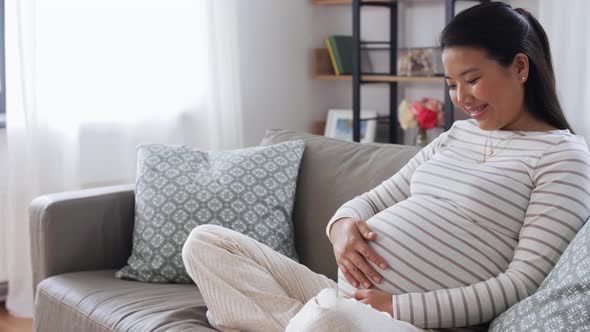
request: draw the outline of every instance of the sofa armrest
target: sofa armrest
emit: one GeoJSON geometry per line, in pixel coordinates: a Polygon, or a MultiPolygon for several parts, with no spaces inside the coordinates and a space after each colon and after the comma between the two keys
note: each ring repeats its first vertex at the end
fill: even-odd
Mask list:
{"type": "Polygon", "coordinates": [[[134,193],[132,185],[125,185],[51,194],[39,197],[32,201],[30,207],[30,221],[31,251],[34,293],[39,282],[53,275],[70,272],[99,269],[113,269],[123,267],[131,252],[134,217],[134,193]]]}

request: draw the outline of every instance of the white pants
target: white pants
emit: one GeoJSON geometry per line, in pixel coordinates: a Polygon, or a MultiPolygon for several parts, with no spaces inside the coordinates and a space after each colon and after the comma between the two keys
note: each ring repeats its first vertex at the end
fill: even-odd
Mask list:
{"type": "Polygon", "coordinates": [[[203,225],[195,228],[189,236],[183,248],[183,260],[188,273],[198,286],[209,310],[208,315],[213,326],[223,331],[338,331],[388,331],[413,332],[421,330],[409,324],[399,321],[356,300],[338,298],[336,290],[337,286],[335,282],[280,254],[269,247],[240,233],[222,227],[211,225],[203,225]]]}

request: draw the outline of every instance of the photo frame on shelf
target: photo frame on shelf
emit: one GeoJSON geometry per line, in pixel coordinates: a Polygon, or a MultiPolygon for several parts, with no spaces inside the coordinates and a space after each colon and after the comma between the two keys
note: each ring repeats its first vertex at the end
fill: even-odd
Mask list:
{"type": "Polygon", "coordinates": [[[444,70],[442,63],[441,48],[400,48],[398,51],[398,75],[403,76],[440,76],[444,75],[444,70]]]}
{"type": "MultiPolygon", "coordinates": [[[[353,141],[353,117],[352,110],[348,109],[330,109],[327,116],[324,136],[349,141],[353,141]]],[[[361,121],[360,125],[361,133],[361,143],[375,142],[377,121],[375,118],[379,115],[375,110],[361,110],[361,121]]]]}

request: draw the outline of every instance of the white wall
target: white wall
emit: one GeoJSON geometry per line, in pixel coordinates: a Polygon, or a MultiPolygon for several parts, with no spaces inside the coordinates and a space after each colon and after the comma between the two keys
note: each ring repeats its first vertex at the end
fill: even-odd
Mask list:
{"type": "MultiPolygon", "coordinates": [[[[6,192],[7,180],[7,156],[6,133],[5,129],[0,129],[0,212],[4,210],[4,197],[1,196],[6,192]]],[[[0,213],[0,283],[6,281],[7,281],[6,260],[6,251],[4,247],[4,243],[6,243],[4,237],[6,233],[6,229],[5,220],[1,217],[5,214],[0,213]]]]}
{"type": "Polygon", "coordinates": [[[243,118],[245,129],[245,142],[247,146],[259,144],[266,128],[286,128],[296,130],[309,130],[312,122],[323,118],[322,109],[327,108],[337,92],[335,87],[326,82],[313,81],[311,77],[311,49],[317,46],[313,37],[319,34],[317,16],[310,2],[304,1],[251,0],[239,2],[240,68],[243,118]]]}
{"type": "MultiPolygon", "coordinates": [[[[324,120],[329,108],[352,108],[352,85],[350,81],[320,81],[312,79],[311,66],[311,53],[313,48],[324,47],[324,37],[337,34],[352,34],[352,15],[350,6],[313,6],[310,0],[291,1],[261,0],[240,1],[239,13],[240,57],[242,92],[242,109],[244,113],[245,141],[247,146],[259,144],[266,128],[281,128],[310,131],[313,121],[324,120]]],[[[435,46],[440,32],[444,26],[444,3],[438,0],[403,1],[400,6],[399,47],[422,47],[435,46]]],[[[367,40],[389,40],[389,12],[382,8],[367,7],[362,9],[361,38],[367,40]]],[[[361,108],[366,109],[375,109],[381,114],[388,114],[388,89],[386,85],[363,85],[361,93],[361,108]]],[[[401,84],[399,98],[417,99],[425,96],[444,100],[444,90],[442,84],[401,84]]],[[[531,10],[534,15],[538,15],[538,0],[513,0],[508,2],[515,7],[524,7],[531,10]]],[[[373,54],[372,61],[376,70],[387,70],[387,53],[373,54]]],[[[474,4],[462,0],[457,7],[457,12],[474,4]]]]}

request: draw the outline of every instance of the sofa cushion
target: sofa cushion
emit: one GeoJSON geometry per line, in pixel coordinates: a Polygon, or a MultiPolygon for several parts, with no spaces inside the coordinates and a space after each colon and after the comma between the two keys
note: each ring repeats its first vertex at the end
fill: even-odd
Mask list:
{"type": "Polygon", "coordinates": [[[121,280],[114,277],[114,270],[103,270],[71,273],[50,277],[39,284],[35,304],[35,330],[50,331],[82,331],[87,332],[110,331],[143,332],[152,331],[156,332],[171,331],[216,331],[209,326],[205,316],[206,308],[198,288],[193,285],[165,284],[150,284],[139,282],[121,280]]]}
{"type": "Polygon", "coordinates": [[[568,246],[556,265],[535,293],[514,305],[494,320],[491,325],[490,331],[494,332],[527,331],[578,331],[587,330],[590,326],[590,222],[587,221],[568,246]]]}
{"type": "Polygon", "coordinates": [[[151,282],[166,282],[193,283],[184,267],[181,255],[183,246],[189,233],[198,225],[207,224],[220,225],[239,232],[259,241],[293,259],[298,259],[295,250],[291,217],[297,176],[304,147],[303,141],[292,141],[270,146],[224,151],[200,151],[187,146],[154,144],[138,146],[138,164],[136,186],[135,220],[132,253],[127,265],[117,273],[116,277],[151,282]]]}
{"type": "Polygon", "coordinates": [[[345,202],[373,188],[396,173],[402,167],[418,152],[419,148],[412,146],[373,143],[363,144],[343,141],[322,136],[284,130],[268,130],[260,145],[268,145],[293,140],[303,140],[305,144],[305,152],[302,159],[298,178],[293,215],[293,222],[295,234],[295,244],[301,263],[315,271],[336,280],[337,267],[331,244],[326,236],[325,227],[336,210],[345,202]]]}

